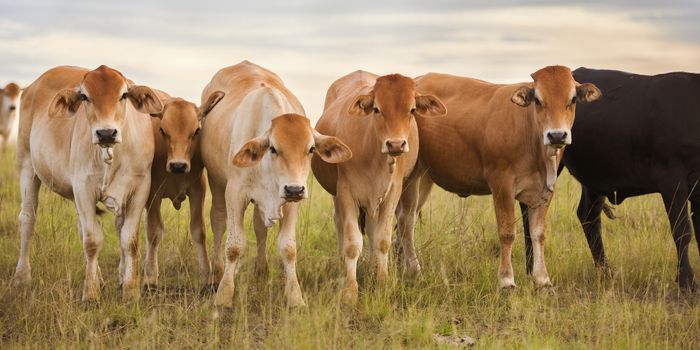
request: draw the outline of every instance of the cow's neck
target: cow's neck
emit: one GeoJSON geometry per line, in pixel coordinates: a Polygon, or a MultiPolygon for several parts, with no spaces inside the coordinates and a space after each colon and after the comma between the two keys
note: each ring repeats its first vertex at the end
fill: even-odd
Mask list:
{"type": "Polygon", "coordinates": [[[535,163],[544,180],[543,183],[543,191],[553,193],[557,177],[557,172],[563,149],[556,149],[548,145],[544,145],[543,132],[544,127],[535,116],[533,109],[536,107],[530,107],[528,112],[531,123],[533,127],[530,131],[532,137],[533,149],[538,150],[535,154],[535,163]]]}

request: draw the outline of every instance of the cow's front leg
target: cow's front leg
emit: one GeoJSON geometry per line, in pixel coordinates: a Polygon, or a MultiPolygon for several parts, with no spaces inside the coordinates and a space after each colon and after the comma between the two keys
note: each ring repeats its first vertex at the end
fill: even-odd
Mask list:
{"type": "Polygon", "coordinates": [[[146,292],[157,289],[159,272],[157,252],[158,245],[162,238],[164,227],[160,210],[162,198],[158,196],[148,201],[146,209],[147,213],[146,234],[146,251],[144,267],[144,277],[142,283],[142,291],[146,292]]]}
{"type": "Polygon", "coordinates": [[[536,208],[528,208],[527,212],[528,216],[530,235],[532,243],[533,259],[533,263],[532,276],[537,287],[546,287],[551,286],[550,280],[545,263],[544,253],[544,249],[546,237],[546,216],[550,202],[548,202],[536,208]]]}
{"type": "Polygon", "coordinates": [[[285,276],[285,294],[287,301],[287,305],[291,307],[305,306],[305,304],[299,284],[296,271],[296,258],[297,254],[296,243],[296,235],[295,228],[299,203],[288,203],[283,206],[283,216],[280,223],[280,231],[278,235],[277,245],[278,251],[283,261],[285,276]]]}
{"type": "Polygon", "coordinates": [[[99,301],[100,295],[100,275],[98,263],[98,256],[104,240],[102,228],[100,223],[97,219],[95,208],[97,200],[88,194],[95,191],[90,191],[84,188],[76,188],[74,200],[78,214],[79,223],[82,233],[82,241],[84,253],[86,261],[85,276],[82,297],[82,302],[88,302],[99,301]]]}
{"type": "Polygon", "coordinates": [[[371,248],[370,262],[375,275],[379,282],[386,282],[388,275],[388,257],[391,246],[392,226],[392,221],[396,208],[399,199],[401,186],[400,184],[394,184],[387,195],[386,199],[380,206],[376,217],[367,216],[367,231],[370,242],[371,248]]]}
{"type": "Polygon", "coordinates": [[[497,227],[500,243],[500,261],[498,274],[499,284],[500,288],[512,288],[516,286],[514,279],[514,275],[511,258],[512,252],[512,246],[515,236],[515,226],[514,203],[515,201],[512,190],[512,181],[504,181],[494,186],[491,186],[492,190],[497,222],[497,227]]]}
{"type": "Polygon", "coordinates": [[[145,181],[141,182],[123,210],[123,220],[121,224],[120,235],[120,246],[123,258],[122,291],[122,296],[124,300],[137,300],[140,296],[138,285],[138,252],[139,230],[141,215],[145,207],[148,198],[150,183],[150,177],[145,177],[145,181]]]}
{"type": "Polygon", "coordinates": [[[205,182],[202,175],[199,182],[194,184],[190,189],[188,195],[190,206],[190,232],[198,253],[198,261],[202,286],[206,288],[209,282],[210,270],[210,264],[206,248],[206,229],[204,221],[204,204],[206,188],[205,182]]]}
{"type": "Polygon", "coordinates": [[[363,239],[358,224],[357,218],[359,214],[359,210],[356,205],[349,189],[339,186],[338,193],[334,200],[335,205],[339,207],[337,213],[336,220],[340,220],[343,227],[342,237],[338,236],[342,241],[342,248],[341,255],[345,263],[346,271],[346,276],[342,296],[342,302],[345,304],[353,304],[357,302],[359,291],[357,279],[357,263],[363,247],[363,239]]]}
{"type": "Polygon", "coordinates": [[[211,271],[210,282],[212,291],[216,291],[222,277],[224,269],[224,257],[222,244],[222,240],[227,227],[227,210],[225,193],[226,187],[217,185],[210,177],[209,181],[212,197],[212,205],[210,213],[210,220],[213,233],[213,245],[211,263],[211,271]]]}
{"type": "Polygon", "coordinates": [[[226,194],[227,221],[228,231],[225,246],[225,263],[223,275],[217,289],[215,300],[215,305],[219,306],[232,307],[235,275],[242,259],[246,245],[246,239],[243,224],[245,209],[248,203],[246,196],[234,188],[238,186],[235,181],[229,180],[226,189],[226,194]]]}

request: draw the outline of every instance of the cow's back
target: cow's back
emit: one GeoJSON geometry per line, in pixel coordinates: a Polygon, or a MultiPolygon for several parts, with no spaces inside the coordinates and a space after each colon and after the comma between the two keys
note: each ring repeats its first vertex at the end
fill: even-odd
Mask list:
{"type": "Polygon", "coordinates": [[[251,138],[258,136],[260,125],[267,123],[265,128],[269,127],[269,120],[258,120],[254,118],[270,119],[259,112],[252,115],[240,113],[240,109],[247,107],[242,105],[251,93],[264,90],[270,92],[273,99],[282,100],[292,106],[288,112],[292,112],[305,115],[304,109],[298,99],[287,89],[282,81],[275,73],[248,61],[244,61],[235,65],[221,69],[215,74],[210,82],[204,89],[202,95],[202,105],[215,91],[223,91],[225,95],[214,110],[210,112],[203,124],[201,151],[203,160],[208,172],[213,173],[215,178],[226,179],[232,149],[236,149],[251,138]],[[238,122],[239,116],[246,119],[238,122]]]}
{"type": "Polygon", "coordinates": [[[443,74],[431,73],[417,79],[419,93],[435,95],[444,103],[448,111],[446,116],[441,118],[417,118],[420,141],[420,160],[434,181],[443,188],[461,195],[486,194],[490,192],[487,181],[488,174],[509,167],[521,168],[517,172],[528,172],[533,165],[529,155],[536,153],[536,134],[526,108],[520,107],[511,102],[510,98],[516,89],[525,84],[513,84],[507,85],[493,84],[476,79],[443,74]]]}
{"type": "Polygon", "coordinates": [[[659,191],[655,184],[671,169],[687,172],[689,182],[700,177],[700,103],[697,98],[700,94],[700,75],[684,73],[671,73],[653,76],[638,75],[617,71],[580,68],[574,71],[574,77],[579,83],[592,82],[602,90],[604,96],[595,103],[579,105],[577,109],[577,118],[572,131],[574,141],[564,154],[564,163],[572,174],[586,186],[595,192],[607,195],[613,201],[620,201],[629,196],[659,191]]]}

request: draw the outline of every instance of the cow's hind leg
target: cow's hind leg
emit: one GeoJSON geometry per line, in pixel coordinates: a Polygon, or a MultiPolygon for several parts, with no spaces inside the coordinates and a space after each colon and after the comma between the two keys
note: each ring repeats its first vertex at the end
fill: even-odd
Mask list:
{"type": "Polygon", "coordinates": [[[397,220],[397,249],[395,249],[397,257],[402,262],[405,273],[409,276],[415,276],[419,274],[421,269],[415,249],[415,244],[414,240],[415,228],[419,213],[421,209],[427,200],[432,187],[432,182],[427,174],[410,180],[402,193],[396,210],[397,220]]]}
{"type": "Polygon", "coordinates": [[[41,183],[31,166],[30,162],[25,162],[20,170],[20,180],[21,208],[19,216],[20,246],[19,256],[14,277],[15,283],[22,285],[28,285],[31,280],[31,269],[29,259],[30,241],[33,235],[37,208],[38,208],[38,196],[41,183]]]}
{"type": "Polygon", "coordinates": [[[694,289],[695,287],[693,272],[689,262],[688,253],[689,245],[691,238],[690,225],[690,221],[688,213],[688,195],[687,186],[683,183],[679,183],[672,185],[662,186],[661,192],[673,235],[674,242],[676,247],[678,259],[678,273],[677,278],[679,286],[683,289],[694,289]]]}

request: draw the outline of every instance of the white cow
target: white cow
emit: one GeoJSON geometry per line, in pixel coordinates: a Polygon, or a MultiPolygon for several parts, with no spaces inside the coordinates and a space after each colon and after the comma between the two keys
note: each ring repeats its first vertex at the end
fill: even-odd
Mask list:
{"type": "Polygon", "coordinates": [[[214,281],[220,281],[215,300],[216,305],[231,306],[234,289],[234,278],[246,245],[243,223],[244,213],[249,203],[255,203],[254,224],[258,247],[257,271],[266,271],[265,243],[267,236],[267,228],[280,221],[280,230],[277,247],[283,261],[285,274],[285,296],[289,306],[305,305],[296,274],[296,245],[295,226],[299,200],[307,197],[306,183],[312,155],[316,153],[328,162],[335,163],[345,161],[351,157],[350,149],[336,138],[322,135],[313,130],[299,101],[283,84],[277,75],[252,63],[245,61],[218,71],[203,91],[202,102],[218,90],[224,92],[225,96],[203,122],[202,139],[202,155],[208,174],[212,195],[211,223],[214,234],[214,281]],[[221,238],[228,224],[229,231],[226,240],[225,257],[225,269],[221,249],[221,238]]]}
{"type": "Polygon", "coordinates": [[[29,244],[34,228],[39,189],[42,183],[63,197],[74,201],[78,216],[78,230],[81,235],[86,262],[85,280],[82,297],[83,301],[95,301],[99,299],[102,278],[98,264],[98,255],[103,243],[102,227],[96,216],[96,203],[101,202],[115,214],[117,231],[120,238],[121,254],[119,277],[124,299],[135,299],[139,297],[137,274],[137,259],[139,222],[149,194],[154,146],[150,114],[162,111],[162,103],[150,88],[133,84],[117,71],[105,66],[92,70],[76,67],[62,66],[48,70],[29,86],[22,95],[17,154],[22,202],[20,217],[21,248],[15,274],[16,282],[27,284],[30,280],[29,244]]]}

